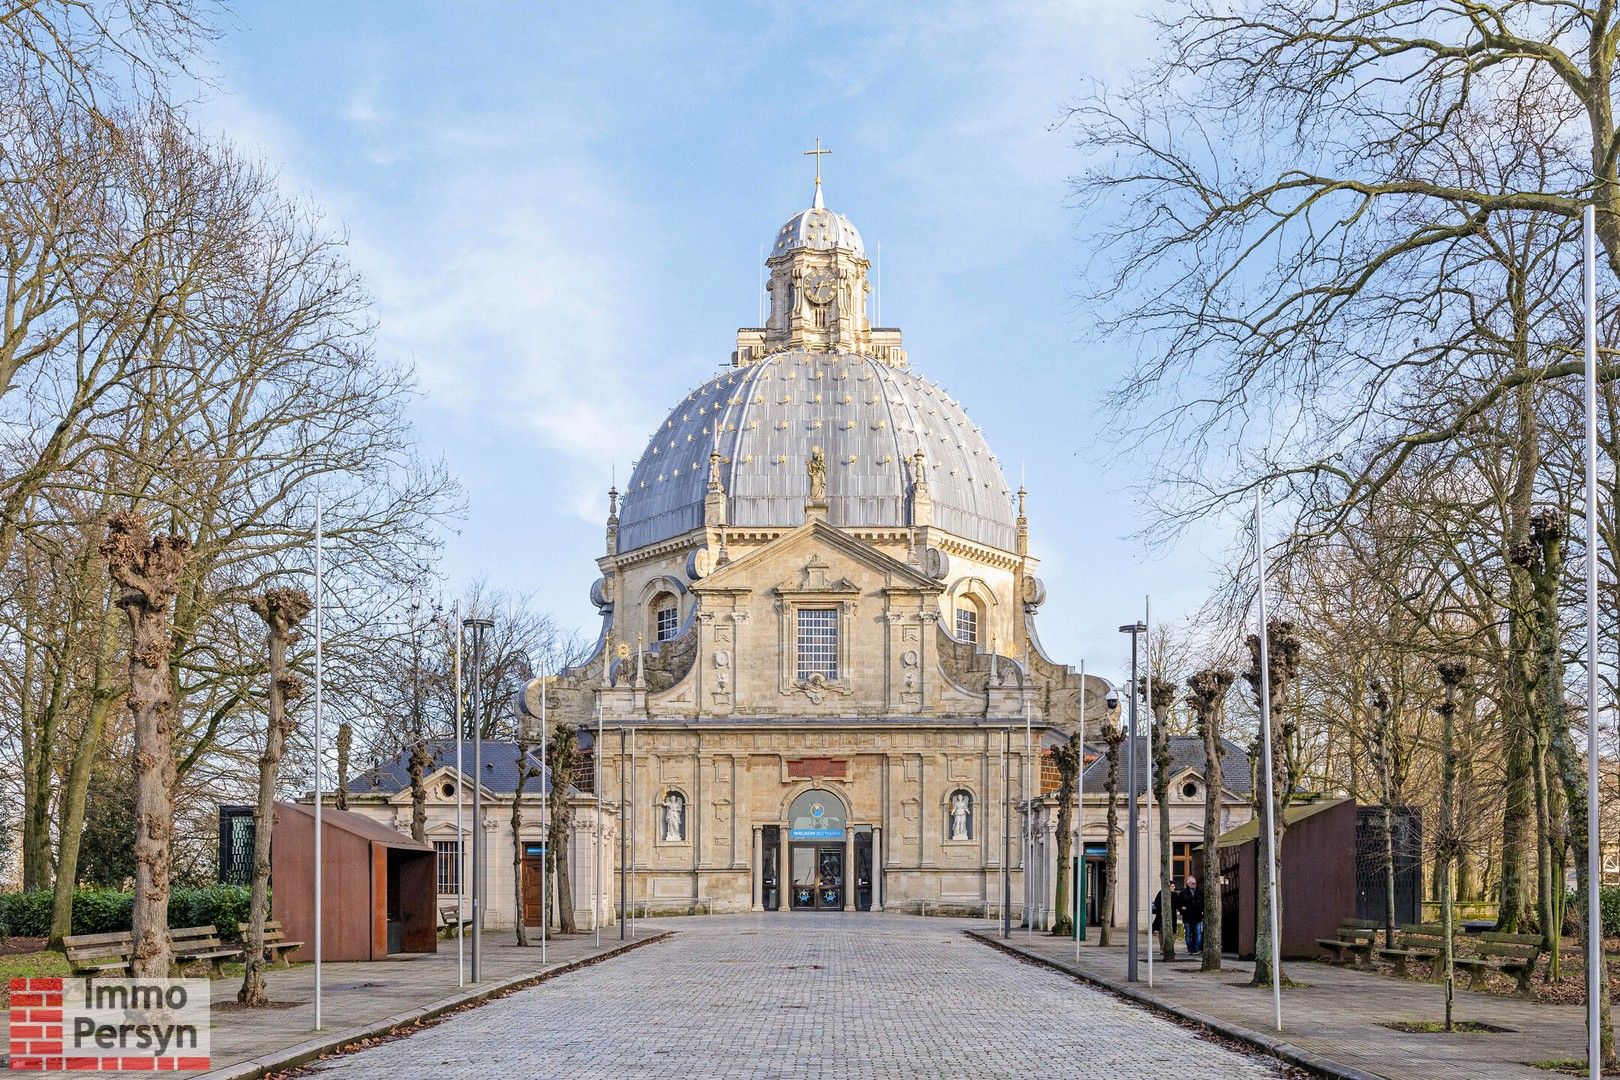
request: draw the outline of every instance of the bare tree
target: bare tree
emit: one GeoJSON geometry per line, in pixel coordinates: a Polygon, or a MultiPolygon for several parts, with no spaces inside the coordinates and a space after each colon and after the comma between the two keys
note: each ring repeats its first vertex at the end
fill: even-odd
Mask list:
{"type": "MultiPolygon", "coordinates": [[[[1070,831],[1075,829],[1073,805],[1077,779],[1084,768],[1084,745],[1080,729],[1051,749],[1051,758],[1059,774],[1059,784],[1056,793],[1058,811],[1056,834],[1058,871],[1055,904],[1057,914],[1051,932],[1055,936],[1073,936],[1076,931],[1075,919],[1085,917],[1082,912],[1070,912],[1075,855],[1075,838],[1070,831]]],[[[1083,860],[1084,842],[1082,836],[1079,841],[1083,860]]]]}
{"type": "Polygon", "coordinates": [[[291,723],[286,706],[303,695],[305,682],[288,669],[288,645],[298,634],[298,626],[314,607],[308,595],[298,588],[271,588],[251,602],[252,609],[266,624],[268,633],[269,687],[265,738],[259,764],[258,795],[255,816],[253,876],[247,934],[244,943],[245,972],[237,1000],[244,1005],[258,1007],[270,1004],[264,981],[265,953],[265,926],[269,913],[270,844],[275,822],[275,799],[279,769],[291,723]]]}
{"type": "MultiPolygon", "coordinates": [[[[1109,716],[1103,723],[1101,733],[1106,747],[1107,777],[1105,785],[1106,803],[1105,827],[1107,839],[1105,861],[1105,887],[1100,919],[1099,944],[1105,946],[1110,945],[1116,904],[1118,868],[1118,807],[1120,791],[1120,748],[1127,735],[1115,716],[1109,716]]],[[[1137,943],[1129,942],[1128,947],[1134,949],[1137,943]]]]}
{"type": "Polygon", "coordinates": [[[1175,691],[1175,682],[1155,674],[1151,682],[1153,704],[1150,734],[1150,750],[1154,764],[1153,799],[1160,815],[1157,835],[1160,885],[1159,904],[1161,915],[1161,956],[1167,962],[1175,959],[1173,852],[1168,813],[1171,756],[1169,725],[1175,691]]]}
{"type": "Polygon", "coordinates": [[[1221,969],[1222,914],[1223,891],[1217,839],[1220,831],[1219,810],[1224,788],[1222,745],[1226,695],[1234,680],[1233,672],[1223,669],[1203,669],[1188,679],[1189,700],[1204,747],[1205,765],[1204,817],[1201,877],[1204,889],[1204,932],[1201,971],[1221,969]]]}
{"type": "MultiPolygon", "coordinates": [[[[1261,675],[1259,635],[1250,635],[1247,640],[1252,664],[1244,676],[1259,702],[1262,677],[1268,678],[1271,721],[1273,799],[1267,802],[1261,782],[1253,784],[1260,828],[1256,838],[1257,865],[1255,970],[1251,985],[1271,986],[1273,979],[1284,980],[1279,943],[1272,940],[1269,919],[1265,917],[1275,892],[1280,925],[1282,858],[1287,808],[1292,804],[1297,773],[1294,763],[1293,735],[1296,727],[1289,713],[1291,689],[1298,672],[1300,644],[1292,622],[1273,618],[1268,625],[1268,673],[1261,675]],[[1271,827],[1277,859],[1275,880],[1266,851],[1265,829],[1271,827]]],[[[1259,745],[1263,735],[1256,734],[1255,769],[1263,768],[1259,745]]]]}
{"type": "Polygon", "coordinates": [[[135,729],[136,793],[135,876],[132,933],[131,973],[137,977],[167,978],[171,961],[167,919],[174,806],[173,702],[168,674],[171,653],[170,610],[191,552],[188,540],[174,535],[152,536],[142,515],[123,512],[111,516],[101,550],[113,578],[123,590],[117,601],[128,619],[130,638],[128,707],[135,729]]]}
{"type": "Polygon", "coordinates": [[[568,724],[557,724],[550,740],[547,766],[551,772],[552,781],[549,793],[548,837],[546,858],[556,890],[554,907],[561,933],[572,934],[577,932],[571,886],[568,839],[572,828],[572,809],[569,803],[571,780],[580,764],[580,759],[577,733],[568,724]]]}

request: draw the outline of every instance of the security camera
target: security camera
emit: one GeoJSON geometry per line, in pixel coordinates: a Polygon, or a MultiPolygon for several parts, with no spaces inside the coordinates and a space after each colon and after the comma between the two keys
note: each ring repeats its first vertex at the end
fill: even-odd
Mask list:
{"type": "Polygon", "coordinates": [[[1107,709],[1111,712],[1117,708],[1119,704],[1119,696],[1116,690],[1110,690],[1105,697],[1105,702],[1107,709]]]}

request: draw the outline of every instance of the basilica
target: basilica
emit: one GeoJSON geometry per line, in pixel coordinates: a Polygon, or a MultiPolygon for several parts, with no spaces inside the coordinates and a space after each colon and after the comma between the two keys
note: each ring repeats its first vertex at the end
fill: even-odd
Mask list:
{"type": "MultiPolygon", "coordinates": [[[[873,326],[869,260],[855,224],[826,206],[818,174],[811,203],[776,230],[767,259],[769,314],[764,326],[739,329],[728,367],[685,394],[653,433],[622,492],[612,491],[592,599],[603,619],[598,645],[589,661],[531,688],[524,713],[601,734],[598,766],[615,836],[602,853],[603,901],[617,905],[620,864],[633,910],[994,910],[1004,891],[1021,898],[1026,858],[1020,805],[1045,787],[1037,761],[1046,735],[1072,732],[1081,719],[1082,676],[1044,653],[1035,629],[1045,592],[1030,545],[1025,491],[1011,491],[997,458],[960,403],[913,368],[898,329],[873,326]]],[[[1107,683],[1092,676],[1084,698],[1092,726],[1102,717],[1107,683]]]]}

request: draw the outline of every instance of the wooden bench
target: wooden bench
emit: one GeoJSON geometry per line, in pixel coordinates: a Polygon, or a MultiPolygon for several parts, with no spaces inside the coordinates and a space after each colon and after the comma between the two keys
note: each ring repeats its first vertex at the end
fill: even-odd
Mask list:
{"type": "Polygon", "coordinates": [[[1480,989],[1487,972],[1494,970],[1514,977],[1517,982],[1517,993],[1522,997],[1530,994],[1530,981],[1543,949],[1544,942],[1540,935],[1515,934],[1487,932],[1480,935],[1477,957],[1454,958],[1454,965],[1470,971],[1470,989],[1480,989]]]}
{"type": "Polygon", "coordinates": [[[1428,964],[1428,977],[1435,977],[1444,955],[1446,939],[1443,926],[1428,924],[1408,924],[1398,928],[1395,947],[1383,947],[1376,950],[1377,955],[1392,961],[1397,975],[1405,976],[1407,972],[1407,962],[1413,960],[1428,964]]]}
{"type": "Polygon", "coordinates": [[[215,975],[223,974],[223,962],[229,959],[239,959],[242,955],[242,950],[225,946],[219,937],[216,927],[211,925],[174,929],[169,932],[175,962],[182,965],[206,961],[215,975]]]}
{"type": "MultiPolygon", "coordinates": [[[[270,963],[286,967],[291,965],[287,954],[304,946],[304,942],[287,940],[283,929],[278,920],[266,920],[264,932],[264,948],[270,963]]],[[[247,943],[250,927],[250,923],[238,923],[238,930],[245,947],[247,943]]]]}
{"type": "Polygon", "coordinates": [[[470,905],[465,915],[460,914],[459,905],[453,904],[440,906],[439,910],[441,922],[440,929],[445,939],[454,938],[458,927],[470,926],[473,922],[470,905]]]}
{"type": "Polygon", "coordinates": [[[1376,943],[1376,936],[1382,926],[1377,921],[1351,918],[1341,921],[1335,939],[1318,939],[1316,944],[1333,953],[1335,962],[1341,962],[1348,958],[1358,962],[1361,967],[1370,967],[1372,951],[1376,943]]]}
{"type": "Polygon", "coordinates": [[[66,956],[75,975],[84,974],[129,973],[133,948],[132,934],[128,932],[67,936],[63,940],[66,956]]]}

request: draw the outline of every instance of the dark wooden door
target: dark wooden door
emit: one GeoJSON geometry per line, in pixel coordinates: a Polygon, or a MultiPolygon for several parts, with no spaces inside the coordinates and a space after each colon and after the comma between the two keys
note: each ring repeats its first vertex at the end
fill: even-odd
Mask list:
{"type": "Polygon", "coordinates": [[[544,877],[544,856],[526,854],[523,860],[522,869],[523,918],[526,926],[540,926],[542,922],[542,892],[544,877]]]}

